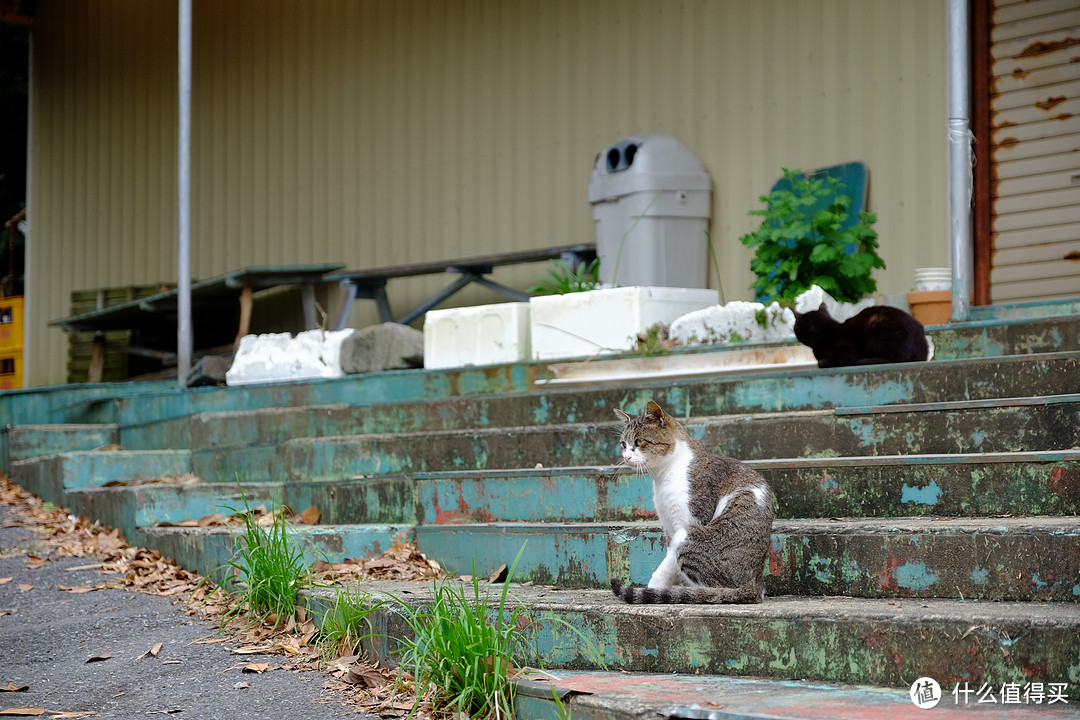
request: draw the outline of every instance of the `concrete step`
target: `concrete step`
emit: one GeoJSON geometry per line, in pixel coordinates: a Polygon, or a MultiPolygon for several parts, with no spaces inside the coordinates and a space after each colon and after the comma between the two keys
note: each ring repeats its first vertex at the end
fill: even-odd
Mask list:
{"type": "MultiPolygon", "coordinates": [[[[889,517],[924,516],[1063,515],[1080,513],[1080,450],[1061,451],[939,455],[877,456],[747,461],[768,479],[778,500],[777,517],[889,517]]],[[[630,521],[654,518],[650,477],[621,466],[595,466],[505,470],[428,472],[416,474],[416,515],[418,523],[630,521]]]]}
{"type": "MultiPolygon", "coordinates": [[[[362,558],[383,553],[395,544],[416,539],[411,525],[381,524],[291,526],[289,532],[307,565],[317,561],[339,562],[346,558],[362,558]]],[[[219,581],[231,574],[224,573],[230,559],[234,557],[239,531],[234,528],[220,526],[201,528],[166,526],[139,527],[137,535],[147,546],[156,549],[183,567],[219,581]]]]}
{"type": "Polygon", "coordinates": [[[163,421],[121,426],[121,444],[130,449],[176,448],[212,449],[277,444],[291,438],[512,427],[610,421],[613,407],[639,409],[651,398],[679,416],[707,416],[847,407],[876,407],[899,403],[939,403],[1080,393],[1080,352],[1031,356],[974,359],[894,366],[824,370],[774,371],[732,376],[717,376],[647,382],[630,378],[613,387],[595,384],[570,390],[548,387],[532,392],[439,396],[412,402],[379,402],[376,397],[365,397],[362,402],[314,406],[287,406],[205,413],[163,421]]]}
{"type": "MultiPolygon", "coordinates": [[[[777,520],[774,524],[765,582],[768,595],[837,595],[867,597],[928,597],[1080,601],[1080,519],[1073,517],[1022,518],[926,518],[777,520]]],[[[419,548],[451,571],[476,574],[486,577],[504,563],[509,564],[524,543],[528,547],[518,566],[517,579],[567,588],[605,587],[611,577],[645,585],[663,557],[662,532],[657,522],[633,523],[491,523],[464,525],[417,525],[416,534],[419,548]]]]}
{"type": "MultiPolygon", "coordinates": [[[[551,670],[606,670],[615,672],[753,676],[789,680],[816,680],[908,688],[914,679],[927,675],[950,689],[953,683],[1074,682],[1076,661],[1080,654],[1080,614],[1072,603],[991,602],[930,599],[877,599],[834,597],[768,597],[758,605],[662,606],[625,605],[605,590],[570,590],[512,585],[509,598],[525,607],[529,618],[521,623],[523,637],[517,663],[551,670]]],[[[372,615],[375,651],[384,658],[410,631],[398,611],[387,606],[372,615]]],[[[378,601],[392,596],[414,606],[431,602],[433,590],[427,583],[387,583],[367,581],[356,587],[378,601]]],[[[331,602],[335,591],[319,588],[311,592],[319,603],[331,602]]],[[[480,585],[481,592],[501,593],[501,586],[480,585]]]]}
{"type": "Polygon", "coordinates": [[[129,543],[139,546],[146,545],[140,528],[160,523],[174,523],[190,520],[196,520],[215,513],[232,514],[243,510],[246,502],[248,507],[278,508],[284,503],[284,486],[280,483],[266,483],[249,485],[242,490],[234,483],[196,483],[192,484],[153,484],[122,487],[102,487],[80,488],[67,491],[65,506],[75,514],[95,519],[108,526],[120,529],[129,543]]]}
{"type": "Polygon", "coordinates": [[[93,487],[67,490],[64,505],[75,512],[121,529],[131,542],[140,537],[141,528],[198,519],[216,513],[231,514],[243,510],[245,496],[249,507],[263,505],[270,510],[284,505],[297,513],[313,505],[321,511],[321,524],[334,525],[343,523],[410,526],[415,523],[413,484],[412,479],[404,476],[383,476],[356,482],[247,483],[242,488],[235,483],[150,484],[115,487],[93,487]]]}
{"type": "MultiPolygon", "coordinates": [[[[530,675],[516,685],[515,708],[520,718],[559,718],[561,709],[573,716],[609,720],[641,720],[645,718],[709,718],[713,720],[881,720],[920,720],[926,711],[915,706],[908,687],[897,688],[801,681],[695,675],[647,674],[621,672],[550,670],[530,675]]],[[[941,685],[936,710],[954,717],[982,720],[1011,720],[1022,716],[1061,720],[1077,718],[1075,683],[1067,701],[1046,705],[1044,681],[1042,701],[1034,704],[1039,692],[1029,682],[994,683],[991,694],[998,704],[987,704],[987,693],[981,693],[985,704],[978,704],[983,683],[967,681],[941,685]]]]}
{"type": "Polygon", "coordinates": [[[311,407],[343,403],[353,405],[378,405],[409,402],[424,402],[446,397],[521,392],[532,389],[535,380],[545,372],[545,365],[538,363],[520,364],[439,370],[402,370],[309,381],[179,389],[174,382],[146,384],[108,384],[103,392],[90,393],[80,386],[49,389],[39,394],[44,397],[55,396],[52,402],[12,402],[10,410],[16,423],[77,422],[109,422],[118,424],[122,430],[122,441],[132,448],[155,448],[152,438],[159,435],[183,438],[188,431],[188,417],[196,414],[287,407],[311,407]],[[115,395],[107,392],[115,387],[115,395]]]}
{"type": "MultiPolygon", "coordinates": [[[[837,520],[783,520],[775,522],[765,578],[767,595],[837,595],[874,598],[945,598],[1080,601],[1080,520],[1074,517],[1049,518],[837,520]]],[[[462,525],[421,526],[375,524],[299,526],[292,529],[309,562],[320,559],[332,562],[385,550],[389,540],[414,536],[421,551],[453,572],[486,577],[512,561],[524,543],[528,545],[516,572],[516,579],[565,588],[603,588],[612,576],[644,585],[663,557],[662,532],[655,522],[632,523],[501,523],[462,525]]],[[[233,554],[232,538],[227,528],[139,527],[138,537],[186,567],[206,574],[215,571],[233,554]]]]}
{"type": "Polygon", "coordinates": [[[119,443],[119,431],[117,425],[103,424],[53,424],[49,425],[24,425],[1,428],[0,433],[5,437],[10,461],[23,460],[41,456],[73,451],[87,451],[119,443]]]}
{"type": "Polygon", "coordinates": [[[104,451],[75,451],[12,462],[11,475],[12,480],[29,491],[47,500],[65,505],[67,490],[101,486],[111,482],[142,482],[184,475],[191,472],[191,452],[185,450],[123,451],[108,450],[104,451]]]}
{"type": "MultiPolygon", "coordinates": [[[[1080,397],[1059,395],[1056,402],[1007,400],[1004,406],[898,412],[875,415],[838,415],[833,411],[697,418],[686,421],[687,430],[711,449],[743,460],[792,457],[962,453],[1013,451],[1053,451],[1077,446],[1080,429],[1080,397]]],[[[294,439],[279,445],[192,451],[192,468],[204,479],[221,481],[238,475],[245,482],[284,477],[288,479],[342,479],[383,473],[524,468],[606,464],[617,458],[617,439],[621,422],[605,422],[437,432],[360,435],[294,439]]]]}

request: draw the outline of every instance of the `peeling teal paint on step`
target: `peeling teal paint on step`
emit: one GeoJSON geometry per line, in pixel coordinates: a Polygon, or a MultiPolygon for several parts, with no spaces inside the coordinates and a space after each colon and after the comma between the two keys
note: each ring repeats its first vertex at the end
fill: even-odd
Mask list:
{"type": "Polygon", "coordinates": [[[942,494],[942,490],[933,479],[924,487],[915,487],[911,486],[906,483],[901,487],[901,502],[932,506],[936,505],[942,494]]]}
{"type": "Polygon", "coordinates": [[[547,423],[550,413],[550,404],[548,398],[544,396],[541,396],[533,410],[533,422],[538,425],[547,423]]]}
{"type": "Polygon", "coordinates": [[[896,568],[896,582],[900,587],[919,592],[923,592],[939,580],[938,575],[926,567],[925,563],[919,562],[908,562],[896,568]]]}
{"type": "Polygon", "coordinates": [[[985,585],[988,583],[989,575],[989,570],[980,567],[973,570],[970,574],[971,581],[976,585],[985,585]]]}

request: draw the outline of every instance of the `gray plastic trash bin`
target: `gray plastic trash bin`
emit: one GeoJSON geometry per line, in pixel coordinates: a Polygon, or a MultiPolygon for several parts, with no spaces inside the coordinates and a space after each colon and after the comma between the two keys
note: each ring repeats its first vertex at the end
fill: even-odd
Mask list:
{"type": "Polygon", "coordinates": [[[710,213],[711,182],[700,161],[689,148],[673,137],[660,134],[642,134],[618,141],[596,156],[588,191],[597,233],[597,252],[600,259],[600,281],[609,285],[631,286],[640,285],[694,288],[707,288],[707,230],[710,213]]]}

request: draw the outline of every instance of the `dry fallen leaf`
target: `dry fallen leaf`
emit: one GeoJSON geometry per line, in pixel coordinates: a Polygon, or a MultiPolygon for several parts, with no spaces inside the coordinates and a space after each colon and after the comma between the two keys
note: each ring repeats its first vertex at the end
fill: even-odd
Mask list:
{"type": "Polygon", "coordinates": [[[17,588],[22,592],[26,592],[32,590],[35,585],[23,583],[18,585],[17,588]]]}
{"type": "Polygon", "coordinates": [[[312,505],[300,513],[300,518],[305,524],[314,525],[318,524],[321,517],[321,512],[319,508],[313,505],[312,505]]]}
{"type": "Polygon", "coordinates": [[[250,688],[250,683],[246,682],[238,682],[233,685],[233,689],[245,689],[250,688]]]}
{"type": "Polygon", "coordinates": [[[30,686],[16,686],[13,682],[9,681],[6,686],[0,687],[0,692],[23,692],[28,690],[30,686]]]}
{"type": "Polygon", "coordinates": [[[78,594],[86,593],[106,588],[104,583],[96,586],[91,585],[73,586],[57,585],[57,590],[78,594]]]}
{"type": "Polygon", "coordinates": [[[43,708],[23,707],[18,708],[12,708],[4,710],[0,710],[0,715],[13,716],[37,716],[42,715],[46,712],[43,708]]]}
{"type": "Polygon", "coordinates": [[[269,669],[269,663],[252,663],[242,668],[242,672],[247,673],[254,673],[261,674],[269,669]]]}
{"type": "Polygon", "coordinates": [[[164,644],[159,642],[139,656],[135,659],[141,659],[150,656],[157,657],[164,644]]]}
{"type": "Polygon", "coordinates": [[[245,646],[235,649],[229,650],[235,654],[261,654],[271,651],[273,646],[263,644],[265,645],[259,645],[245,646]]]}
{"type": "Polygon", "coordinates": [[[0,585],[6,584],[7,583],[13,580],[13,577],[6,577],[4,578],[0,578],[0,585]]]}
{"type": "Polygon", "coordinates": [[[507,566],[504,562],[488,579],[489,583],[495,584],[505,582],[508,574],[508,570],[507,566]]]}
{"type": "Polygon", "coordinates": [[[86,661],[87,663],[98,662],[106,660],[112,657],[111,654],[105,653],[107,654],[96,655],[91,657],[86,661]]]}

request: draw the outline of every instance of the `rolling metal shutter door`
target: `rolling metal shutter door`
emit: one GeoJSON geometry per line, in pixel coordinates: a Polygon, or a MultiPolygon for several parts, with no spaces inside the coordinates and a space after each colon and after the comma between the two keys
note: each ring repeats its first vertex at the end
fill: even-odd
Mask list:
{"type": "Polygon", "coordinates": [[[992,17],[991,40],[992,239],[991,302],[1003,302],[1080,295],[1080,8],[1075,0],[996,0],[992,17]]]}

